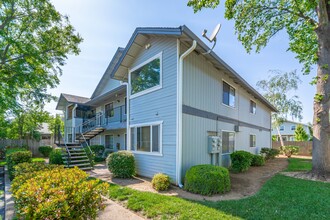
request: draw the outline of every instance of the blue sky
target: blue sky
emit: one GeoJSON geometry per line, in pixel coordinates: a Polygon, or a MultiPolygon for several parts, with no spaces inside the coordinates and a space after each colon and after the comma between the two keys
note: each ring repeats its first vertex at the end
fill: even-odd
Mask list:
{"type": "MultiPolygon", "coordinates": [[[[186,7],[187,1],[169,0],[165,1],[153,0],[127,0],[123,1],[95,0],[52,0],[57,10],[63,14],[68,15],[72,24],[84,39],[80,46],[82,52],[77,56],[69,56],[67,63],[63,68],[63,74],[60,78],[60,85],[55,89],[49,90],[52,94],[58,96],[62,93],[66,93],[83,96],[90,97],[108,65],[117,48],[126,46],[128,41],[136,27],[144,27],[148,26],[159,27],[176,27],[184,24],[202,39],[201,33],[205,29],[209,30],[209,35],[217,23],[221,23],[222,27],[218,35],[218,41],[214,51],[228,64],[234,69],[249,83],[255,87],[257,81],[268,78],[269,70],[291,71],[296,69],[299,74],[302,66],[295,58],[293,53],[287,52],[288,44],[288,36],[283,32],[275,36],[263,50],[258,54],[253,53],[247,54],[241,43],[236,38],[233,21],[224,20],[223,4],[215,10],[207,9],[194,15],[192,8],[186,7]]],[[[309,76],[301,75],[302,83],[297,93],[303,105],[303,122],[311,122],[313,115],[313,97],[316,89],[308,83],[316,73],[315,67],[309,76]]],[[[53,102],[46,105],[46,110],[52,113],[56,113],[55,108],[57,103],[53,102]]],[[[210,46],[212,45],[206,42],[210,46]]]]}

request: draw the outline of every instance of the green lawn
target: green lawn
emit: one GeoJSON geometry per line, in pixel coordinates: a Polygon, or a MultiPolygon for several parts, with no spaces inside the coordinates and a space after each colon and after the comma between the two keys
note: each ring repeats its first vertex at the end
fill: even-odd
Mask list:
{"type": "Polygon", "coordinates": [[[123,202],[126,207],[134,211],[141,212],[144,216],[154,219],[329,219],[330,213],[329,205],[330,203],[330,184],[326,183],[296,179],[278,174],[268,181],[256,195],[245,199],[228,201],[212,202],[197,202],[184,199],[146,192],[142,192],[112,184],[109,189],[109,194],[111,199],[123,202]]]}
{"type": "Polygon", "coordinates": [[[288,167],[285,171],[289,172],[300,171],[310,171],[312,168],[312,160],[310,159],[292,158],[290,158],[288,159],[289,163],[288,167]]]}

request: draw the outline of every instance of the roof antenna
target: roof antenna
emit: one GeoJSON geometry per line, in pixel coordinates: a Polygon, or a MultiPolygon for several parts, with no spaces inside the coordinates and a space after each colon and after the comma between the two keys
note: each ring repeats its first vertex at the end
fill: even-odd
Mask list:
{"type": "Polygon", "coordinates": [[[204,53],[202,53],[203,55],[211,53],[214,48],[216,45],[217,38],[216,37],[219,31],[220,31],[221,26],[220,22],[214,29],[210,37],[207,37],[206,35],[207,31],[205,28],[202,34],[203,37],[207,39],[210,43],[214,42],[214,43],[211,49],[208,51],[204,53]]]}

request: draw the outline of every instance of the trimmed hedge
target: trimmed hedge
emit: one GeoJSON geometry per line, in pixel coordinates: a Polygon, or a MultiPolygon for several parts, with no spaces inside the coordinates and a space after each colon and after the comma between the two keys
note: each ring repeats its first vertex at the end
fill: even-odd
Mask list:
{"type": "Polygon", "coordinates": [[[231,159],[231,167],[233,171],[238,172],[243,172],[248,170],[251,165],[253,156],[254,155],[246,151],[240,150],[241,151],[236,151],[234,152],[230,155],[231,159]]]}
{"type": "Polygon", "coordinates": [[[192,167],[186,172],[184,184],[184,189],[191,192],[203,195],[211,195],[225,192],[230,191],[230,181],[229,172],[227,168],[207,164],[203,165],[197,165],[192,167]]]}
{"type": "Polygon", "coordinates": [[[263,156],[259,155],[253,155],[252,159],[251,166],[264,166],[265,164],[265,158],[263,156]]]}
{"type": "Polygon", "coordinates": [[[276,149],[268,148],[261,148],[261,149],[260,153],[265,155],[265,158],[266,160],[273,159],[280,154],[280,151],[276,149]]]}
{"type": "Polygon", "coordinates": [[[51,164],[55,164],[60,165],[64,164],[62,156],[62,150],[60,149],[55,149],[50,153],[49,158],[49,163],[51,164]]]}
{"type": "Polygon", "coordinates": [[[49,157],[50,154],[53,150],[54,149],[50,146],[40,146],[38,149],[39,152],[45,157],[49,157]]]}
{"type": "Polygon", "coordinates": [[[13,171],[14,173],[14,166],[20,163],[28,162],[29,164],[32,160],[32,152],[25,150],[23,151],[11,151],[10,154],[6,154],[6,162],[8,170],[9,178],[11,180],[13,180],[14,176],[13,171]]]}
{"type": "Polygon", "coordinates": [[[102,196],[107,193],[108,183],[103,183],[99,180],[88,180],[88,175],[83,171],[77,168],[69,169],[64,169],[62,166],[49,169],[24,174],[16,177],[13,182],[14,187],[12,189],[13,195],[15,202],[16,213],[19,219],[95,219],[100,209],[104,208],[102,196]]]}
{"type": "Polygon", "coordinates": [[[170,185],[170,178],[169,176],[162,173],[158,173],[154,175],[151,184],[152,182],[152,187],[158,191],[164,191],[168,189],[170,185]]]}
{"type": "Polygon", "coordinates": [[[130,178],[135,175],[135,160],[134,156],[131,152],[127,151],[120,151],[112,153],[107,157],[106,161],[109,170],[113,175],[114,177],[125,178],[130,178]]]}

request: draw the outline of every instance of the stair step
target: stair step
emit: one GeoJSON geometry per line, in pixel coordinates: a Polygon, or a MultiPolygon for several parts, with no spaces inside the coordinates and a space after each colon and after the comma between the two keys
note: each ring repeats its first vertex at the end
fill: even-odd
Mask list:
{"type": "MultiPolygon", "coordinates": [[[[82,156],[71,156],[71,160],[74,159],[86,158],[88,156],[84,155],[82,156]]],[[[68,155],[64,155],[64,157],[62,154],[62,158],[64,159],[67,159],[68,157],[68,155]]]]}
{"type": "MultiPolygon", "coordinates": [[[[71,160],[70,163],[73,164],[86,162],[90,162],[91,161],[87,158],[88,159],[78,160],[71,160]]],[[[66,161],[66,160],[65,159],[65,161],[66,161]]]]}
{"type": "Polygon", "coordinates": [[[83,170],[92,170],[94,168],[90,167],[83,167],[79,169],[83,170]]]}
{"type": "Polygon", "coordinates": [[[74,164],[66,165],[66,167],[75,167],[76,166],[80,168],[80,167],[89,166],[90,168],[91,164],[89,163],[80,163],[82,164],[77,163],[79,164],[74,164]]]}
{"type": "MultiPolygon", "coordinates": [[[[77,156],[87,155],[86,154],[85,152],[70,152],[70,155],[72,156],[76,155],[77,156]]],[[[64,156],[66,156],[67,158],[68,154],[62,154],[62,158],[64,156]]]]}
{"type": "Polygon", "coordinates": [[[76,146],[67,146],[68,149],[77,148],[82,148],[82,146],[78,145],[74,145],[76,146]]]}

